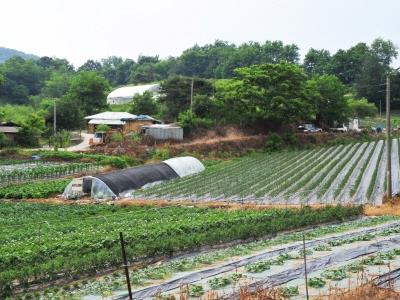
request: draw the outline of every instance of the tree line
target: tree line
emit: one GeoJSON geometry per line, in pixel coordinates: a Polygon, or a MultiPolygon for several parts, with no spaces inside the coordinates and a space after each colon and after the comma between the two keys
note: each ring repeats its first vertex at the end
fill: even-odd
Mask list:
{"type": "MultiPolygon", "coordinates": [[[[251,42],[238,45],[222,41],[203,46],[196,45],[184,51],[180,56],[161,59],[157,56],[139,56],[137,60],[110,57],[99,61],[89,60],[77,69],[65,59],[42,57],[37,60],[25,60],[19,57],[10,58],[0,65],[0,103],[33,107],[33,112],[24,121],[27,130],[33,123],[42,125],[40,131],[50,133],[53,120],[53,106],[56,101],[58,109],[57,118],[60,129],[75,129],[83,126],[83,117],[108,109],[105,96],[114,87],[129,84],[138,84],[158,81],[162,83],[161,96],[156,99],[148,94],[137,96],[127,109],[136,113],[148,113],[169,121],[179,121],[188,127],[205,126],[216,122],[246,124],[260,122],[278,127],[285,123],[293,123],[301,121],[314,121],[323,126],[331,126],[336,122],[342,122],[349,116],[372,114],[384,98],[385,76],[392,71],[391,64],[398,54],[397,49],[391,41],[378,38],[369,45],[362,43],[332,54],[325,49],[310,49],[301,63],[298,46],[291,44],[285,44],[281,41],[251,42]],[[194,79],[194,102],[190,104],[190,86],[194,79]]],[[[392,94],[395,99],[400,99],[400,72],[395,72],[392,76],[392,94]]],[[[13,110],[9,107],[0,111],[0,119],[9,119],[6,113],[13,110]]]]}

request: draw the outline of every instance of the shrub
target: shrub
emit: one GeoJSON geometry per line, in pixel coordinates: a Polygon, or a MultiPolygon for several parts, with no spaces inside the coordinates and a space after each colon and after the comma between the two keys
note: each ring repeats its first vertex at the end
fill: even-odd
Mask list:
{"type": "Polygon", "coordinates": [[[121,142],[123,141],[123,137],[121,133],[117,132],[116,132],[112,134],[111,138],[111,142],[121,142]]]}
{"type": "Polygon", "coordinates": [[[281,150],[283,147],[283,140],[281,136],[279,134],[275,133],[271,133],[268,137],[268,138],[265,145],[267,152],[273,152],[281,150]]]}

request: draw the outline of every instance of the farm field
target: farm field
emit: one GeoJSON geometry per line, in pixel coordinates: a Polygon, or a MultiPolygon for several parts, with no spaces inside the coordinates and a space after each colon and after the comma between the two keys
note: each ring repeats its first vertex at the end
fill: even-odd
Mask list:
{"type": "MultiPolygon", "coordinates": [[[[392,217],[377,217],[356,220],[333,225],[315,226],[311,229],[279,234],[275,237],[226,247],[218,250],[209,250],[162,260],[157,264],[136,267],[130,271],[130,277],[133,288],[134,299],[181,299],[182,293],[190,297],[200,297],[197,299],[215,299],[216,294],[224,299],[236,299],[239,286],[246,285],[250,288],[264,286],[286,294],[290,291],[294,299],[304,299],[305,292],[302,241],[303,233],[306,239],[306,252],[309,276],[309,288],[312,295],[326,294],[330,287],[343,287],[362,270],[370,275],[363,280],[370,279],[378,274],[388,273],[388,263],[391,263],[392,269],[397,268],[400,259],[398,245],[400,238],[400,218],[392,217]]],[[[122,270],[117,270],[106,275],[86,280],[78,280],[61,287],[51,287],[36,296],[42,299],[54,299],[50,297],[62,297],[74,299],[127,299],[125,277],[122,270]]]]}
{"type": "MultiPolygon", "coordinates": [[[[326,204],[330,203],[381,204],[385,189],[386,149],[384,141],[380,140],[376,142],[360,143],[298,151],[290,151],[268,154],[256,154],[220,163],[210,167],[203,173],[190,177],[169,181],[148,189],[135,191],[132,195],[133,198],[144,199],[188,200],[195,201],[228,201],[251,202],[267,204],[326,204]]],[[[399,140],[394,138],[392,149],[393,193],[399,192],[399,140]]]]}
{"type": "MultiPolygon", "coordinates": [[[[330,222],[337,222],[360,215],[362,211],[360,207],[327,207],[316,209],[307,208],[297,209],[277,209],[265,210],[257,209],[233,210],[189,207],[122,207],[106,205],[58,205],[27,203],[0,202],[0,209],[0,283],[0,297],[4,298],[18,292],[29,296],[25,289],[32,287],[43,287],[55,281],[65,282],[63,288],[52,292],[69,291],[74,286],[69,284],[71,280],[119,269],[121,265],[119,238],[119,231],[125,234],[127,255],[130,263],[139,262],[149,262],[153,259],[166,258],[177,255],[181,255],[187,251],[196,251],[203,247],[222,244],[238,240],[258,238],[268,235],[274,235],[283,231],[330,222]]],[[[102,290],[104,286],[95,280],[90,282],[82,280],[73,285],[102,290]]],[[[149,279],[160,275],[148,273],[149,279]]],[[[120,284],[114,283],[114,289],[122,288],[120,284]]],[[[30,294],[35,300],[39,297],[30,294]]]]}

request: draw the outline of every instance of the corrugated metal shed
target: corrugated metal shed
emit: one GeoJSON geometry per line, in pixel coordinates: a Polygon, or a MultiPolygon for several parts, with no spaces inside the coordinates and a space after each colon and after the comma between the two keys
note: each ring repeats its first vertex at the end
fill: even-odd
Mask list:
{"type": "Polygon", "coordinates": [[[175,125],[161,124],[156,124],[148,126],[143,126],[144,133],[158,140],[183,140],[183,128],[180,127],[175,125]]]}

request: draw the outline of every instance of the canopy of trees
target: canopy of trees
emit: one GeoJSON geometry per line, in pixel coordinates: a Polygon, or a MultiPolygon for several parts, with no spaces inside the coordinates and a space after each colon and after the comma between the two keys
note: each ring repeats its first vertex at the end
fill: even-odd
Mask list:
{"type": "MultiPolygon", "coordinates": [[[[232,122],[241,124],[250,122],[265,121],[279,125],[304,121],[316,122],[321,126],[330,126],[351,116],[365,116],[373,114],[379,104],[384,99],[385,76],[391,72],[393,99],[400,99],[400,73],[392,71],[391,64],[398,54],[397,49],[391,41],[378,38],[370,44],[359,43],[348,49],[341,49],[333,53],[323,49],[310,49],[300,63],[299,48],[293,44],[285,44],[280,41],[250,42],[239,45],[217,40],[212,44],[202,46],[196,45],[186,50],[178,57],[139,56],[136,60],[112,56],[99,61],[89,60],[76,70],[66,59],[46,57],[36,59],[12,57],[0,64],[0,103],[34,108],[32,114],[44,119],[48,129],[41,127],[39,131],[51,133],[53,118],[53,105],[57,102],[58,124],[59,129],[75,129],[83,126],[83,116],[108,109],[105,97],[111,88],[123,85],[156,82],[161,82],[161,93],[158,99],[147,94],[134,98],[129,110],[137,114],[150,114],[168,121],[177,121],[180,116],[187,123],[232,122]],[[343,96],[349,93],[353,95],[351,100],[343,96]],[[193,78],[193,98],[191,98],[191,86],[193,78]]],[[[11,113],[21,125],[31,124],[27,113],[21,118],[11,113]]],[[[398,102],[394,101],[393,108],[398,108],[398,102]]]]}

